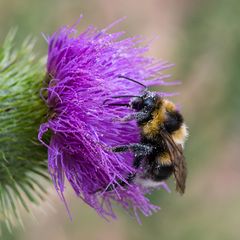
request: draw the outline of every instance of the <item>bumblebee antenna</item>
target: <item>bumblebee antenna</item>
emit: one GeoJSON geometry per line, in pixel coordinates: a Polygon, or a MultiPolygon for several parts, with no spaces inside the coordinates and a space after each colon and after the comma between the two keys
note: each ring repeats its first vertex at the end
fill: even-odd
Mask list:
{"type": "Polygon", "coordinates": [[[128,104],[122,104],[114,103],[110,103],[112,104],[108,104],[108,106],[121,106],[130,107],[130,105],[128,104]]]}
{"type": "MultiPolygon", "coordinates": [[[[128,77],[124,77],[126,76],[119,75],[118,78],[121,78],[126,79],[133,82],[138,84],[145,88],[146,90],[147,86],[135,80],[128,77]]],[[[141,98],[141,96],[131,95],[121,95],[117,96],[113,96],[110,98],[131,98],[136,97],[141,98]]],[[[109,104],[107,105],[116,106],[130,106],[126,104],[119,104],[115,103],[117,104],[109,104]]],[[[110,101],[110,99],[106,99],[105,101],[104,99],[103,106],[106,102],[110,101]]]]}
{"type": "Polygon", "coordinates": [[[122,78],[123,78],[136,83],[144,87],[145,88],[147,88],[147,86],[135,80],[125,76],[120,75],[117,77],[122,78]]]}
{"type": "Polygon", "coordinates": [[[139,97],[141,96],[129,95],[120,95],[118,96],[113,96],[110,98],[128,98],[139,97]]]}
{"type": "MultiPolygon", "coordinates": [[[[142,98],[140,96],[130,95],[121,95],[117,96],[113,96],[110,98],[130,98],[137,97],[142,98]]],[[[105,100],[104,100],[103,104],[104,104],[112,99],[107,99],[105,100]]]]}

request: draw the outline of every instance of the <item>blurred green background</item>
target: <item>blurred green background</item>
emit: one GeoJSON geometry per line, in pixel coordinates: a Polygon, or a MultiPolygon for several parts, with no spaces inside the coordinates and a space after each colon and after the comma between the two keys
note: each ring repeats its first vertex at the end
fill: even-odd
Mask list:
{"type": "MultiPolygon", "coordinates": [[[[127,36],[142,35],[147,38],[160,37],[153,43],[150,55],[176,63],[176,67],[170,70],[173,75],[173,79],[179,79],[183,82],[181,86],[167,87],[166,91],[177,91],[181,94],[172,100],[181,104],[185,118],[190,130],[190,136],[186,146],[186,156],[189,170],[186,194],[182,198],[174,191],[170,194],[160,191],[151,196],[152,201],[161,206],[162,210],[148,218],[142,217],[142,226],[119,209],[119,220],[107,222],[100,218],[94,211],[84,204],[69,190],[67,196],[73,216],[73,222],[69,220],[64,207],[51,186],[46,186],[49,190],[49,195],[45,202],[39,207],[33,207],[33,216],[24,213],[25,230],[16,227],[11,236],[4,231],[3,240],[30,240],[51,239],[66,240],[70,239],[117,240],[165,239],[170,240],[203,240],[240,239],[240,163],[239,159],[240,147],[239,123],[240,109],[240,6],[240,0],[172,0],[168,1],[160,0],[147,0],[143,1],[135,0],[87,0],[0,0],[0,41],[2,42],[9,29],[18,26],[17,42],[21,42],[29,34],[38,37],[37,49],[43,56],[48,48],[40,32],[50,34],[60,26],[74,23],[81,13],[85,16],[79,28],[83,29],[91,23],[99,28],[104,27],[122,16],[127,16],[126,20],[112,29],[116,31],[122,29],[127,31],[127,36]]],[[[169,181],[170,187],[174,189],[173,183],[169,181]]]]}

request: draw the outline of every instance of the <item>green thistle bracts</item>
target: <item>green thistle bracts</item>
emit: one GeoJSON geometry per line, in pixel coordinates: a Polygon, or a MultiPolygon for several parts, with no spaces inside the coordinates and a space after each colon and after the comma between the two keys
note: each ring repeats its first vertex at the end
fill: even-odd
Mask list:
{"type": "Polygon", "coordinates": [[[35,203],[42,198],[45,191],[41,184],[43,179],[48,179],[47,166],[47,152],[37,140],[37,134],[39,126],[46,114],[47,110],[43,102],[39,96],[40,89],[44,78],[44,59],[37,60],[33,53],[34,41],[30,38],[26,40],[18,50],[13,50],[15,31],[11,31],[0,49],[0,222],[5,222],[10,229],[15,219],[19,219],[19,206],[22,205],[27,211],[29,201],[35,203]]]}

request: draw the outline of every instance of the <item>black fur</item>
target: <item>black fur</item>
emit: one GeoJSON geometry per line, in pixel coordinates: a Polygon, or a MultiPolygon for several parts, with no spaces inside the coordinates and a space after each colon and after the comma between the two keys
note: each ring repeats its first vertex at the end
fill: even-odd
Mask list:
{"type": "Polygon", "coordinates": [[[172,133],[180,128],[183,123],[183,118],[181,114],[177,111],[172,111],[174,112],[168,112],[167,115],[167,119],[164,123],[164,126],[167,132],[171,134],[172,133]]]}

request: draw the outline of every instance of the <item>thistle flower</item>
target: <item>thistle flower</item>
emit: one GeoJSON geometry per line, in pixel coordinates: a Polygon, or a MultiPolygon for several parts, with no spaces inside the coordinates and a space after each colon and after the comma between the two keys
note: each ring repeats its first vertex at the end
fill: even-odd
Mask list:
{"type": "Polygon", "coordinates": [[[144,215],[148,215],[157,210],[157,206],[152,205],[145,195],[148,191],[135,184],[124,187],[119,186],[113,191],[104,191],[110,184],[117,184],[119,180],[124,180],[127,175],[134,171],[132,165],[133,157],[131,153],[114,153],[106,149],[118,145],[138,142],[139,132],[135,122],[122,123],[116,120],[131,113],[130,108],[105,105],[103,102],[115,95],[137,95],[142,91],[141,86],[118,77],[122,75],[135,79],[148,86],[170,84],[163,81],[167,76],[162,74],[161,71],[171,66],[171,64],[144,56],[148,49],[148,45],[143,45],[144,41],[139,37],[123,38],[124,32],[108,33],[112,25],[102,30],[98,30],[92,26],[78,35],[75,27],[64,27],[51,36],[46,38],[49,46],[48,55],[46,85],[42,90],[42,94],[49,109],[49,116],[47,121],[40,126],[39,133],[39,139],[48,149],[48,167],[56,189],[64,202],[65,176],[77,195],[104,217],[115,217],[111,204],[112,200],[116,201],[129,211],[137,213],[139,209],[144,215]],[[42,140],[44,134],[49,131],[52,135],[49,145],[42,140]]]}

